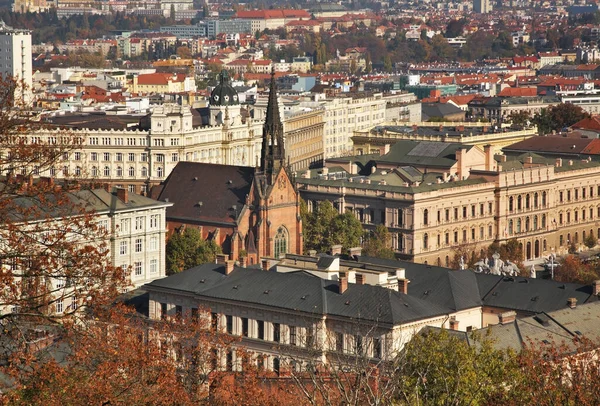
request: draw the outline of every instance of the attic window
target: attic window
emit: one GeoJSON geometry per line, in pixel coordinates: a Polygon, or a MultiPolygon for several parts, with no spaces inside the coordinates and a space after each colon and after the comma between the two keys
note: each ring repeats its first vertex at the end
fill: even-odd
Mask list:
{"type": "Polygon", "coordinates": [[[270,292],[270,290],[268,289],[264,291],[263,294],[269,294],[270,292]]]}
{"type": "Polygon", "coordinates": [[[346,301],[345,304],[346,305],[350,305],[351,302],[350,301],[346,301]]]}
{"type": "Polygon", "coordinates": [[[196,181],[198,180],[198,177],[194,177],[193,180],[196,181]]]}
{"type": "Polygon", "coordinates": [[[227,184],[231,184],[234,182],[232,180],[228,180],[227,183],[227,184]]]}
{"type": "Polygon", "coordinates": [[[205,283],[205,279],[201,279],[200,282],[201,283],[205,283]]]}
{"type": "Polygon", "coordinates": [[[301,300],[306,300],[308,296],[309,295],[303,295],[301,298],[301,300]]]}
{"type": "Polygon", "coordinates": [[[238,289],[238,285],[236,285],[232,287],[234,288],[232,289],[236,289],[237,290],[238,289]]]}
{"type": "Polygon", "coordinates": [[[538,300],[539,298],[539,296],[534,296],[536,297],[532,297],[531,300],[531,301],[535,301],[534,302],[538,300]]]}
{"type": "Polygon", "coordinates": [[[574,331],[577,335],[582,336],[583,335],[581,331],[577,330],[574,331]]]}

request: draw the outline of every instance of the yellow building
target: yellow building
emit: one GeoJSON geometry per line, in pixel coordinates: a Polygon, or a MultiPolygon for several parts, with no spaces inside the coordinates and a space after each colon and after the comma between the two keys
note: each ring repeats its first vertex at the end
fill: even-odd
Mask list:
{"type": "Polygon", "coordinates": [[[340,212],[352,211],[368,230],[379,224],[385,224],[392,234],[393,247],[399,257],[422,263],[446,265],[452,260],[457,248],[464,246],[469,250],[479,252],[494,242],[502,243],[515,237],[523,247],[524,260],[566,252],[571,244],[582,248],[584,239],[591,234],[597,237],[600,233],[600,163],[588,161],[565,161],[525,155],[514,158],[493,155],[492,147],[477,148],[456,143],[417,141],[400,141],[391,147],[387,154],[329,159],[322,173],[308,173],[298,179],[299,190],[310,208],[323,199],[331,201],[340,212]]]}

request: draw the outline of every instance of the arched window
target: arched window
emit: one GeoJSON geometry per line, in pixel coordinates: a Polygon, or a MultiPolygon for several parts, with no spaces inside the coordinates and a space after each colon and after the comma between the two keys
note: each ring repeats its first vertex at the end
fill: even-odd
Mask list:
{"type": "Polygon", "coordinates": [[[534,195],[534,208],[538,209],[538,194],[537,191],[534,195]]]}
{"type": "Polygon", "coordinates": [[[428,209],[425,209],[423,213],[423,223],[424,225],[428,225],[428,209]]]}
{"type": "Polygon", "coordinates": [[[148,169],[146,167],[142,167],[141,172],[141,176],[143,177],[147,177],[148,175],[148,169]]]}
{"type": "Polygon", "coordinates": [[[110,168],[109,166],[105,166],[104,169],[104,176],[109,177],[110,177],[110,168]]]}
{"type": "Polygon", "coordinates": [[[511,220],[513,219],[509,220],[508,229],[508,234],[511,235],[513,234],[513,220],[511,220]]]}
{"type": "Polygon", "coordinates": [[[530,231],[530,218],[528,217],[526,217],[525,222],[525,230],[526,232],[530,231]]]}
{"type": "Polygon", "coordinates": [[[521,220],[519,217],[517,220],[516,227],[516,231],[517,233],[521,233],[521,220]]]}
{"type": "Polygon", "coordinates": [[[288,252],[288,240],[289,238],[287,229],[281,225],[277,231],[274,240],[274,254],[275,258],[279,258],[281,254],[284,254],[288,252]]]}
{"type": "Polygon", "coordinates": [[[534,231],[538,229],[538,217],[537,215],[533,217],[533,229],[534,231]]]}
{"type": "Polygon", "coordinates": [[[118,166],[116,170],[116,176],[118,177],[122,177],[123,175],[123,170],[121,166],[118,166]]]}
{"type": "Polygon", "coordinates": [[[547,249],[547,241],[545,238],[543,241],[543,251],[546,251],[547,249]]]}
{"type": "Polygon", "coordinates": [[[133,167],[129,167],[128,173],[129,175],[129,177],[135,177],[135,168],[133,167]]]}
{"type": "Polygon", "coordinates": [[[512,196],[510,197],[509,198],[509,210],[511,213],[514,209],[514,200],[512,196]]]}
{"type": "Polygon", "coordinates": [[[75,169],[75,175],[77,176],[81,176],[82,170],[80,166],[77,166],[75,169]]]}
{"type": "Polygon", "coordinates": [[[423,237],[423,249],[426,250],[428,249],[428,235],[426,232],[423,237]]]}
{"type": "Polygon", "coordinates": [[[521,210],[522,208],[522,196],[519,195],[517,198],[517,210],[521,210]]]}
{"type": "Polygon", "coordinates": [[[545,191],[543,192],[542,193],[542,207],[545,207],[546,205],[546,201],[547,195],[545,191]]]}
{"type": "Polygon", "coordinates": [[[529,209],[530,207],[530,196],[531,195],[527,194],[525,200],[525,205],[526,209],[529,209]]]}
{"type": "Polygon", "coordinates": [[[544,214],[542,214],[541,221],[541,228],[544,229],[546,228],[546,215],[544,214]]]}
{"type": "Polygon", "coordinates": [[[95,166],[93,166],[91,171],[91,175],[94,177],[97,177],[98,175],[98,168],[95,166]]]}
{"type": "Polygon", "coordinates": [[[157,177],[159,177],[159,178],[163,177],[164,171],[162,167],[158,167],[157,170],[157,177]]]}
{"type": "Polygon", "coordinates": [[[449,260],[449,256],[446,256],[445,259],[445,266],[448,267],[449,267],[450,262],[449,260]]]}

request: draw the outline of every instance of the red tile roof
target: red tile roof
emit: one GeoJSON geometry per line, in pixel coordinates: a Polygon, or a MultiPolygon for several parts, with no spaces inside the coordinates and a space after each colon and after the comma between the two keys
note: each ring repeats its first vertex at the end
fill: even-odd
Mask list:
{"type": "Polygon", "coordinates": [[[532,87],[523,87],[517,88],[507,87],[500,92],[498,96],[501,97],[532,97],[537,96],[537,89],[532,87]]]}
{"type": "Polygon", "coordinates": [[[593,130],[600,131],[600,117],[598,116],[591,116],[593,117],[585,118],[572,125],[571,127],[577,129],[593,130]]]}
{"type": "Polygon", "coordinates": [[[138,85],[166,85],[171,82],[183,82],[187,76],[185,74],[181,74],[159,73],[153,73],[151,74],[143,74],[139,75],[137,81],[138,85]]]}

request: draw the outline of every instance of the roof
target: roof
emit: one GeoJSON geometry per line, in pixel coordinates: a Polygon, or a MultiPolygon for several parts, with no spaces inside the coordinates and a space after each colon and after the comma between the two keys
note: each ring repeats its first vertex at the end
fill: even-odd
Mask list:
{"type": "Polygon", "coordinates": [[[140,74],[137,78],[137,85],[166,85],[171,82],[183,82],[187,76],[184,74],[158,73],[153,73],[149,74],[140,74]]]}
{"type": "Polygon", "coordinates": [[[432,141],[422,141],[400,140],[391,146],[387,154],[375,159],[378,162],[393,163],[401,165],[422,165],[444,167],[451,167],[456,164],[456,151],[463,148],[469,150],[474,147],[456,143],[452,143],[432,141]]]}
{"type": "Polygon", "coordinates": [[[498,96],[501,97],[532,97],[537,96],[537,89],[533,87],[525,87],[517,88],[507,87],[500,92],[498,96]]]}
{"type": "Polygon", "coordinates": [[[446,117],[460,114],[464,115],[465,111],[452,104],[448,103],[423,103],[421,107],[422,112],[423,116],[428,118],[437,117],[446,117]]]}
{"type": "Polygon", "coordinates": [[[167,218],[171,220],[182,220],[204,222],[234,223],[239,213],[246,203],[246,199],[251,193],[255,169],[250,167],[188,162],[179,162],[168,177],[162,184],[157,194],[159,200],[172,202],[175,204],[167,210],[167,218]]]}
{"type": "Polygon", "coordinates": [[[582,154],[593,141],[593,140],[586,138],[577,138],[553,136],[535,136],[515,143],[503,148],[503,151],[512,151],[527,152],[544,153],[567,154],[582,154]]]}
{"type": "Polygon", "coordinates": [[[592,117],[587,117],[579,121],[571,126],[573,128],[578,129],[593,130],[600,131],[600,117],[598,116],[590,116],[592,117]]]}
{"type": "Polygon", "coordinates": [[[208,299],[240,301],[252,305],[269,306],[283,310],[301,312],[313,315],[323,315],[343,317],[396,325],[446,314],[446,309],[432,303],[382,287],[349,283],[346,291],[340,295],[337,282],[323,279],[304,272],[281,273],[274,271],[264,271],[260,269],[235,267],[229,275],[225,275],[225,266],[220,264],[205,264],[180,273],[152,282],[144,287],[151,292],[155,288],[172,290],[194,294],[208,299]]]}

